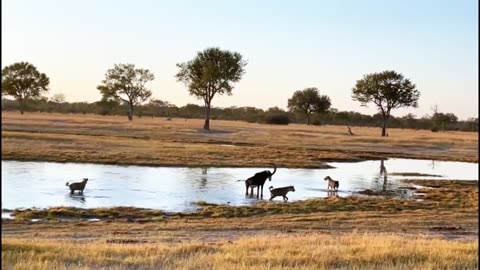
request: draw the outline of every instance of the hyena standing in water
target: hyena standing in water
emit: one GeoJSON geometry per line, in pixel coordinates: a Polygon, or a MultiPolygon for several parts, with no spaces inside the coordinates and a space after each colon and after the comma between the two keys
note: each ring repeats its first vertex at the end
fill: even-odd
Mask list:
{"type": "Polygon", "coordinates": [[[85,187],[88,180],[88,178],[83,178],[83,181],[81,182],[77,182],[69,184],[69,182],[65,183],[67,184],[65,185],[69,187],[71,191],[70,194],[73,194],[75,190],[79,190],[82,195],[85,187]]]}
{"type": "Polygon", "coordinates": [[[329,176],[327,176],[323,179],[326,181],[328,181],[328,185],[327,190],[329,189],[338,190],[339,185],[339,181],[334,180],[329,176]]]}
{"type": "Polygon", "coordinates": [[[290,191],[295,192],[295,190],[294,186],[290,185],[290,186],[278,188],[273,188],[273,186],[270,186],[269,188],[271,195],[270,201],[274,198],[278,196],[282,196],[284,201],[288,201],[288,197],[285,195],[290,191]]]}

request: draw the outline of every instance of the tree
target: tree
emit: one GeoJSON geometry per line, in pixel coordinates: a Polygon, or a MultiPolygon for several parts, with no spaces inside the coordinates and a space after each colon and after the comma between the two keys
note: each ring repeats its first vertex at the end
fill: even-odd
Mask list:
{"type": "Polygon", "coordinates": [[[267,109],[266,113],[287,113],[284,110],[276,106],[275,107],[271,107],[267,109]]]}
{"type": "Polygon", "coordinates": [[[445,126],[447,126],[447,128],[453,124],[456,124],[458,120],[458,118],[455,114],[451,113],[437,113],[436,116],[437,121],[439,122],[442,130],[446,130],[445,126]]]}
{"type": "Polygon", "coordinates": [[[432,119],[433,123],[432,131],[433,130],[437,130],[436,124],[439,112],[438,106],[439,105],[435,104],[431,107],[431,109],[433,112],[431,119],[432,119]]]}
{"type": "Polygon", "coordinates": [[[406,123],[408,128],[414,128],[417,120],[416,117],[417,116],[411,113],[406,114],[403,118],[406,123]]]}
{"type": "Polygon", "coordinates": [[[405,79],[403,75],[395,72],[396,71],[384,71],[384,72],[365,75],[363,79],[357,81],[355,86],[352,90],[352,99],[360,102],[362,106],[366,106],[369,103],[373,102],[378,108],[382,116],[382,136],[386,136],[386,129],[388,120],[392,109],[403,107],[417,107],[420,94],[415,85],[409,79],[405,79]]]}
{"type": "Polygon", "coordinates": [[[94,103],[95,104],[97,105],[100,110],[99,111],[100,114],[103,115],[112,114],[115,110],[117,108],[120,106],[120,101],[112,99],[108,100],[109,99],[102,98],[101,100],[94,103]]]}
{"type": "Polygon", "coordinates": [[[160,116],[164,116],[162,115],[169,116],[170,116],[169,113],[170,110],[177,107],[175,105],[170,103],[167,101],[163,101],[159,99],[153,99],[147,104],[150,106],[154,108],[155,114],[157,114],[160,116]]]}
{"type": "Polygon", "coordinates": [[[20,63],[15,63],[2,69],[2,96],[12,96],[19,102],[21,114],[24,114],[25,105],[30,100],[37,100],[41,98],[42,94],[48,92],[49,80],[45,73],[40,73],[35,66],[27,62],[18,62],[20,63]]]}
{"type": "Polygon", "coordinates": [[[330,98],[325,95],[319,95],[317,88],[313,87],[312,88],[308,88],[294,92],[293,96],[288,101],[288,108],[292,111],[302,112],[306,115],[307,119],[307,125],[310,125],[311,114],[314,112],[320,113],[325,112],[330,108],[331,104],[330,98]]]}
{"type": "Polygon", "coordinates": [[[203,51],[197,53],[196,57],[192,60],[188,62],[177,64],[177,67],[180,69],[176,75],[177,81],[182,82],[187,86],[190,94],[204,101],[205,115],[205,120],[204,129],[209,130],[210,115],[211,103],[213,98],[217,93],[221,95],[225,93],[232,96],[233,84],[241,80],[242,76],[245,72],[244,69],[246,62],[242,60],[242,55],[236,52],[231,52],[227,50],[223,50],[215,48],[208,48],[203,51]]]}
{"type": "Polygon", "coordinates": [[[51,99],[52,102],[57,103],[64,103],[66,100],[65,95],[62,93],[57,93],[56,95],[55,93],[51,99]]]}
{"type": "Polygon", "coordinates": [[[128,118],[131,122],[133,118],[134,107],[148,100],[152,94],[152,92],[146,88],[145,84],[154,80],[154,75],[147,69],[136,69],[133,64],[115,64],[114,68],[107,71],[105,80],[102,80],[102,84],[96,87],[101,93],[104,100],[112,100],[122,101],[128,105],[128,118]]]}
{"type": "Polygon", "coordinates": [[[478,122],[479,124],[478,118],[474,118],[472,117],[467,119],[467,122],[470,127],[472,131],[477,131],[478,133],[478,122]]]}

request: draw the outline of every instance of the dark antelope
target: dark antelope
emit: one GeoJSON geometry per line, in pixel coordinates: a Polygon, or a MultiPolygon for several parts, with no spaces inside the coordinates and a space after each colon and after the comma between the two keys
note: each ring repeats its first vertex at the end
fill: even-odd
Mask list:
{"type": "MultiPolygon", "coordinates": [[[[274,164],[274,170],[275,171],[271,172],[267,170],[257,173],[253,176],[245,180],[246,190],[246,195],[248,195],[248,189],[252,186],[258,187],[257,188],[257,198],[259,198],[259,193],[261,188],[261,196],[263,199],[263,186],[268,178],[270,182],[273,175],[274,174],[275,174],[277,168],[274,164]]],[[[251,195],[253,195],[253,189],[252,190],[251,195]]]]}

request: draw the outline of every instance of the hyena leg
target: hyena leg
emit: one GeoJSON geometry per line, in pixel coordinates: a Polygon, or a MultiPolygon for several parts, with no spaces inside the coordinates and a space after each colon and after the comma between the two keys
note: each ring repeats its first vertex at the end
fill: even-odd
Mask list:
{"type": "Polygon", "coordinates": [[[269,200],[269,201],[273,201],[271,200],[277,196],[272,195],[270,199],[269,200]]]}
{"type": "Polygon", "coordinates": [[[286,203],[288,201],[288,197],[284,195],[283,194],[283,198],[286,203]]]}

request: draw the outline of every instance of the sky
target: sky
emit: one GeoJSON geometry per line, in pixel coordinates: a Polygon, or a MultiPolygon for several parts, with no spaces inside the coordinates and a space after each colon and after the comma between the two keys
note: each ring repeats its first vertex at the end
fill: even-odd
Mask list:
{"type": "Polygon", "coordinates": [[[148,69],[155,74],[155,80],[147,85],[153,91],[153,97],[181,106],[191,103],[202,105],[201,101],[189,95],[184,83],[176,82],[177,64],[191,60],[200,51],[213,46],[241,53],[247,62],[246,72],[241,81],[235,85],[232,96],[215,96],[213,106],[252,106],[264,109],[276,106],[286,109],[288,99],[295,91],[310,87],[317,87],[322,95],[329,95],[333,108],[370,114],[378,112],[374,106],[363,107],[351,98],[352,87],[366,74],[388,70],[394,70],[411,79],[421,93],[418,108],[403,108],[391,112],[394,117],[412,113],[420,117],[431,113],[431,107],[437,103],[440,112],[452,112],[462,119],[478,116],[478,1],[474,0],[329,0],[296,1],[268,0],[204,0],[200,1],[98,0],[2,0],[2,68],[15,62],[26,61],[33,64],[50,78],[50,95],[64,93],[67,101],[98,101],[102,97],[96,87],[104,78],[107,70],[120,63],[131,63],[140,68],[148,69]]]}

